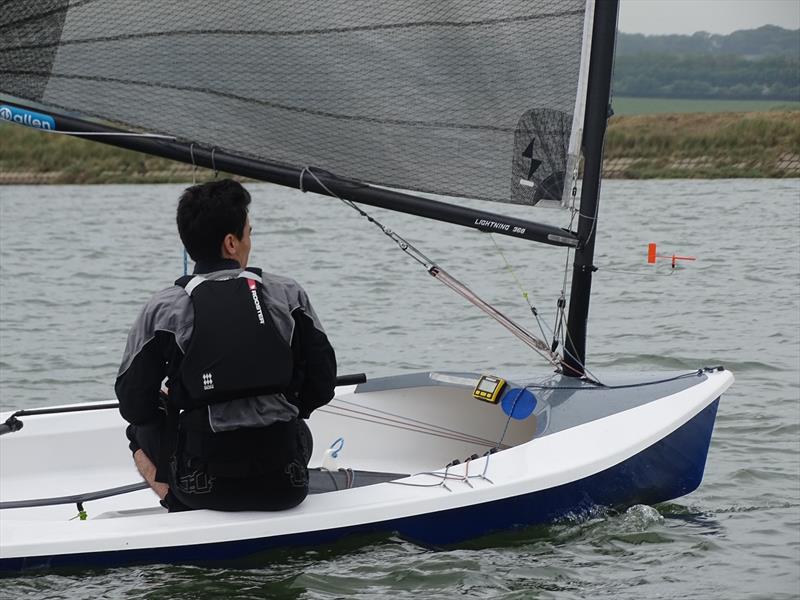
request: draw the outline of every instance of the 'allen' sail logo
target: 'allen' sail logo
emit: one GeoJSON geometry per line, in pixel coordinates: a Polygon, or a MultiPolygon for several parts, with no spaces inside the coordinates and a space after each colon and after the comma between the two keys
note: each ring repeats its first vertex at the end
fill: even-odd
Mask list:
{"type": "Polygon", "coordinates": [[[55,120],[50,116],[39,113],[5,105],[0,105],[0,120],[12,122],[33,128],[48,130],[56,130],[55,120]]]}

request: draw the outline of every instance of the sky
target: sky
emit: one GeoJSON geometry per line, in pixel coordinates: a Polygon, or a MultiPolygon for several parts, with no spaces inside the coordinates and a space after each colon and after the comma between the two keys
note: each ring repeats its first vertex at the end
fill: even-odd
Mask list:
{"type": "Polygon", "coordinates": [[[650,35],[673,34],[690,34],[700,31],[721,34],[727,34],[740,29],[752,29],[767,24],[778,25],[788,29],[800,29],[800,0],[620,0],[619,30],[626,33],[641,33],[650,35]]]}

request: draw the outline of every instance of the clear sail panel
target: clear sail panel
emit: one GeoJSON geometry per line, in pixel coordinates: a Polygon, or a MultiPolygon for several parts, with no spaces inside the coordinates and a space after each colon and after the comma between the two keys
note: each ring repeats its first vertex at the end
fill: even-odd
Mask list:
{"type": "Polygon", "coordinates": [[[390,3],[330,0],[324,3],[295,0],[264,3],[240,0],[167,2],[115,0],[20,0],[5,3],[0,14],[0,89],[2,93],[141,130],[165,134],[248,157],[301,167],[310,166],[368,183],[446,195],[527,204],[563,199],[571,189],[582,120],[592,0],[432,2],[425,0],[394,0],[390,3]]]}

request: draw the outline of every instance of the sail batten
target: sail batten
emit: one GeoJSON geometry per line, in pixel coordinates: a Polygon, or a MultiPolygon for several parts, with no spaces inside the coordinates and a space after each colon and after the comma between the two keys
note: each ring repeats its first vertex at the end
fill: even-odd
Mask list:
{"type": "Polygon", "coordinates": [[[139,130],[174,136],[247,157],[301,167],[311,164],[342,177],[371,184],[458,197],[527,204],[564,199],[568,168],[577,164],[582,85],[589,0],[500,1],[443,3],[409,0],[386,3],[332,0],[323,4],[285,0],[267,4],[233,0],[223,4],[192,0],[180,3],[109,1],[31,0],[11,3],[0,15],[0,93],[139,130]]]}

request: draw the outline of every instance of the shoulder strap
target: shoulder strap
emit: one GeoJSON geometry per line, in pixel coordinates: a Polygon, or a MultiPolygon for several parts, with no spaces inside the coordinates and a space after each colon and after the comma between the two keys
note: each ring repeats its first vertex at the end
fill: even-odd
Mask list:
{"type": "MultiPolygon", "coordinates": [[[[187,275],[181,277],[175,281],[175,285],[183,288],[190,297],[194,290],[201,284],[207,280],[203,277],[199,275],[187,275]]],[[[254,267],[249,267],[239,272],[238,278],[245,278],[257,281],[262,284],[262,270],[254,267]]]]}
{"type": "Polygon", "coordinates": [[[207,280],[201,276],[197,275],[191,276],[187,275],[180,278],[175,281],[175,285],[183,288],[190,297],[193,291],[201,284],[207,280]]]}
{"type": "Polygon", "coordinates": [[[243,271],[239,273],[238,277],[243,278],[251,279],[263,283],[262,278],[262,269],[253,267],[246,267],[243,271]]]}

